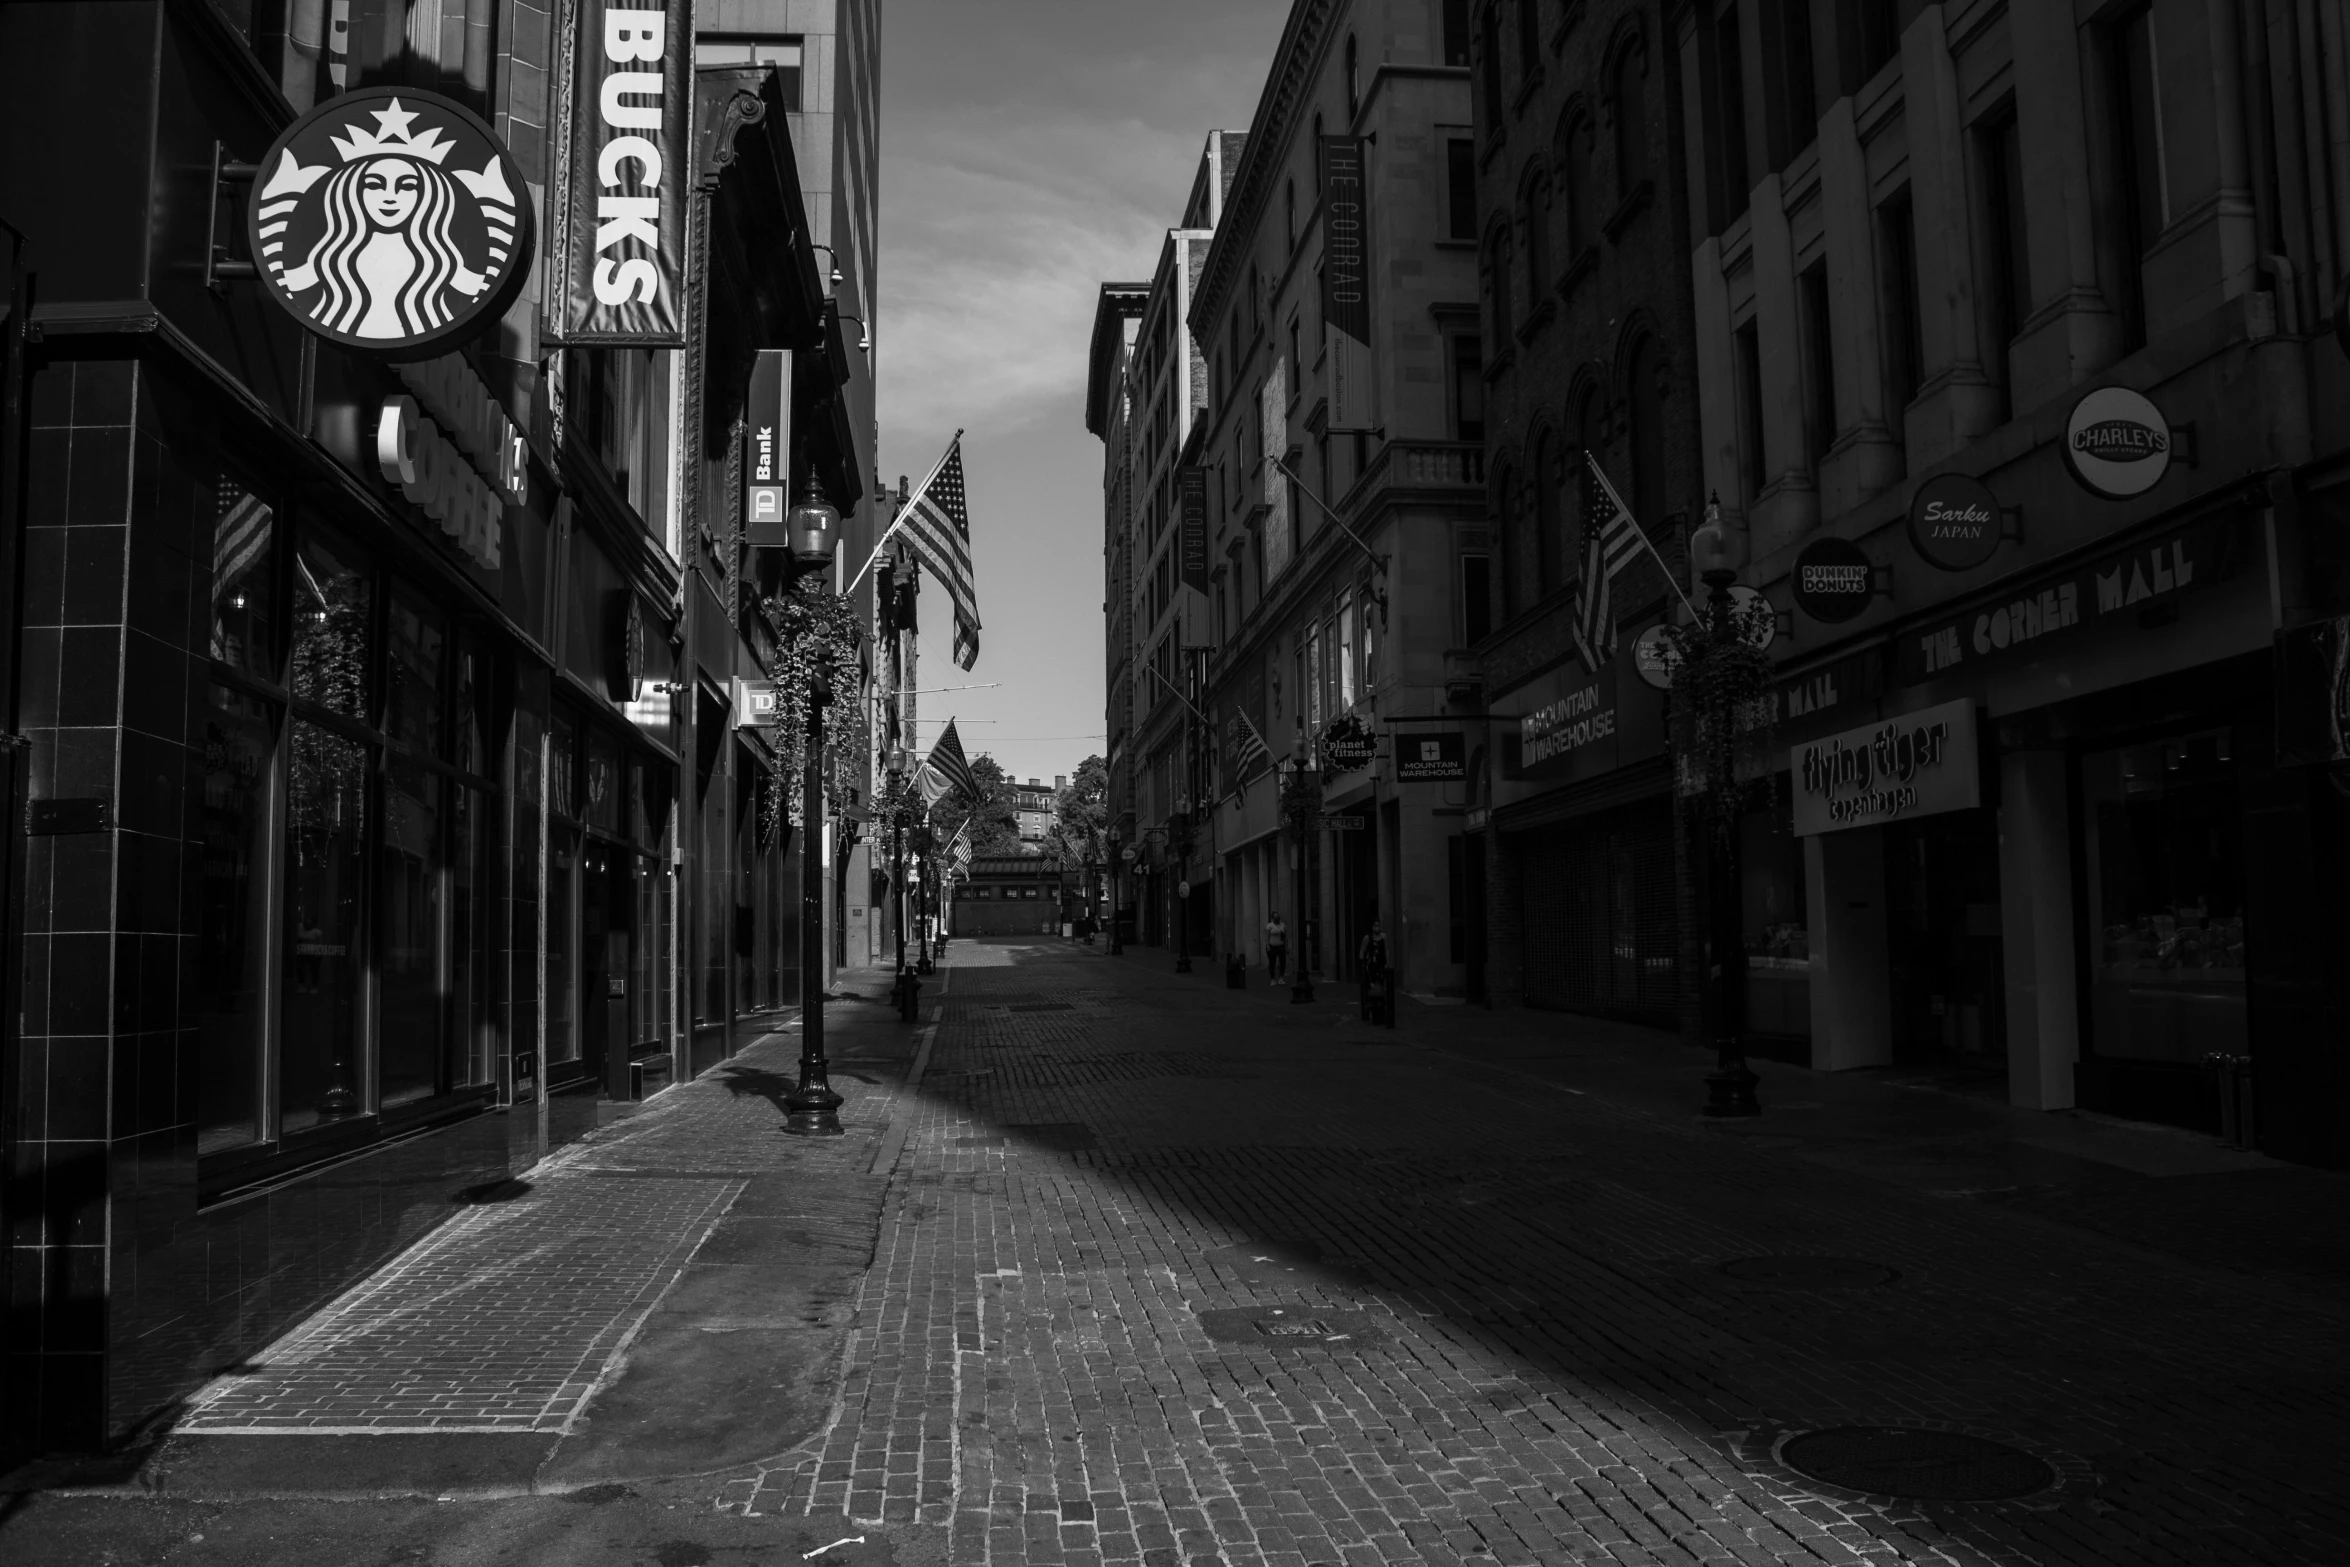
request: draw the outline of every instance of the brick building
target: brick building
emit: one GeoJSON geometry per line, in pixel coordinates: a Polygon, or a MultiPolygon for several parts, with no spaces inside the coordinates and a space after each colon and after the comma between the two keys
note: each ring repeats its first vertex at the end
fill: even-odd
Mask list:
{"type": "Polygon", "coordinates": [[[1483,682],[1487,766],[1472,800],[1464,870],[1486,927],[1470,936],[1481,962],[1470,987],[1496,1003],[1605,1013],[1662,1024],[1677,1021],[1686,990],[1662,693],[1638,678],[1629,645],[1679,603],[1664,567],[1645,557],[1617,576],[1592,668],[1576,652],[1575,619],[1586,549],[1582,470],[1587,452],[1610,477],[1665,560],[1679,562],[1687,530],[1702,509],[1681,98],[1663,7],[1653,3],[1538,4],[1533,0],[1496,0],[1473,11],[1474,126],[1452,155],[1476,171],[1481,327],[1473,351],[1483,374],[1490,530],[1481,553],[1463,556],[1463,630],[1483,682]]]}

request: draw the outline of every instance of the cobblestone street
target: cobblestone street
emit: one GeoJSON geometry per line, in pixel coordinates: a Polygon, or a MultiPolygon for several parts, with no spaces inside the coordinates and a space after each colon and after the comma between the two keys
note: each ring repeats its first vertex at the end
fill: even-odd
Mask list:
{"type": "MultiPolygon", "coordinates": [[[[871,1004],[836,1006],[833,1039],[850,1136],[816,1144],[777,1135],[790,1030],[533,1171],[528,1191],[462,1214],[196,1401],[180,1430],[130,1483],[61,1485],[0,1525],[0,1551],[42,1563],[294,1561],[337,1546],[441,1563],[788,1561],[828,1544],[830,1562],[1285,1567],[1556,1563],[2337,1563],[2350,1557],[2340,1470],[2346,1336],[2338,1262],[2321,1235],[2276,1271],[2201,1260],[2193,1227],[2229,1227],[2208,1194],[2170,1244],[2127,1238],[2112,1213],[2209,1180],[2113,1171],[2092,1222],[1921,1179],[1883,1129],[2010,1123],[2011,1112],[1764,1064],[1764,1120],[1725,1127],[1694,1114],[1704,1062],[1669,1039],[1565,1017],[1409,1006],[1397,1031],[1366,1028],[1336,985],[1312,1005],[1166,972],[1163,952],[957,941],[913,1028],[871,1004]],[[1827,1484],[1798,1472],[1806,1432],[1894,1427],[1862,1455],[1882,1491],[1827,1484]],[[1966,1466],[1935,1462],[1945,1438],[1988,1439],[1966,1466]],[[1794,1131],[1826,1107],[1851,1131],[1808,1139],[1794,1131]]],[[[2219,1191],[2292,1192],[2321,1225],[2338,1178],[2300,1171],[2274,1190],[2220,1159],[2219,1191]]],[[[2200,1169],[2209,1147],[2192,1139],[2126,1155],[2200,1169]]],[[[2067,1119],[2096,1163],[2131,1129],[2067,1119]]],[[[2059,1140],[2059,1118],[2017,1118],[2023,1136],[2059,1140]]]]}
{"type": "Polygon", "coordinates": [[[1163,956],[962,944],[859,1312],[845,1402],[819,1449],[728,1489],[748,1512],[827,1513],[949,1526],[955,1562],[1266,1564],[1581,1561],[2323,1562],[2350,1558],[2339,1476],[2345,1326],[2338,1298],[2257,1283],[1989,1206],[1914,1193],[1814,1164],[1688,1115],[1661,1117],[1573,1084],[1457,1062],[1351,1020],[1343,993],[1310,1008],[1161,973],[1163,956]],[[1792,1432],[1872,1424],[1974,1432],[2040,1456],[2055,1484],[2003,1504],[1906,1502],[1804,1481],[1778,1455],[1792,1432]],[[1817,1281],[1739,1259],[1817,1257],[1862,1263],[1817,1281]]]}

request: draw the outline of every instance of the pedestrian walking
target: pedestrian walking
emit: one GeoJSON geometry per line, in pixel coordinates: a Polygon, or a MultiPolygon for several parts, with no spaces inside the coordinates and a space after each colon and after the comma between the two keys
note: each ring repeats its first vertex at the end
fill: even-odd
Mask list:
{"type": "Polygon", "coordinates": [[[1265,929],[1265,940],[1269,978],[1275,980],[1283,979],[1286,973],[1288,942],[1288,934],[1285,921],[1279,912],[1274,912],[1268,920],[1265,929]]]}
{"type": "Polygon", "coordinates": [[[1361,998],[1361,1017],[1368,1022],[1388,1022],[1392,1020],[1392,980],[1387,943],[1379,923],[1375,918],[1358,946],[1357,964],[1361,998]]]}

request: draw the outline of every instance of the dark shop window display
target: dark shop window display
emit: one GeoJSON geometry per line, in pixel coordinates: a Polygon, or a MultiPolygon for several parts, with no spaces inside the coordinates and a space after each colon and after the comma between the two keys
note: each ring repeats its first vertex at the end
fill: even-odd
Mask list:
{"type": "MultiPolygon", "coordinates": [[[[1771,806],[1744,814],[1741,823],[1742,924],[1747,964],[1748,1028],[1764,1040],[1809,1041],[1812,1034],[1810,999],[1810,961],[1804,841],[1792,832],[1792,793],[1785,779],[1779,780],[1771,806]]],[[[1807,1042],[1796,1056],[1808,1062],[1807,1042]]]]}
{"type": "Polygon", "coordinates": [[[202,804],[199,1144],[208,1186],[225,1187],[316,1152],[323,1155],[490,1079],[487,937],[479,907],[493,786],[480,774],[489,753],[483,659],[416,590],[384,581],[364,555],[231,478],[217,486],[202,804]]]}
{"type": "Polygon", "coordinates": [[[2222,728],[2083,756],[2082,787],[2090,823],[2092,1054],[2192,1066],[2210,1052],[2247,1053],[2248,1035],[2242,834],[2230,732],[2222,728]]]}

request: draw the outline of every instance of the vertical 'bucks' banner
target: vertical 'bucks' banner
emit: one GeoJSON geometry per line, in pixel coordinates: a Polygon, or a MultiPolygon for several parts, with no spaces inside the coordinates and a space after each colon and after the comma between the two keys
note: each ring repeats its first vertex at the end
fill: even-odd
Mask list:
{"type": "Polygon", "coordinates": [[[1370,322],[1367,293],[1367,195],[1364,177],[1363,140],[1349,137],[1323,137],[1321,144],[1324,249],[1323,256],[1322,309],[1328,332],[1327,373],[1328,431],[1366,431],[1376,428],[1370,322]]]}
{"type": "Polygon", "coordinates": [[[692,79],[691,0],[577,0],[562,252],[552,303],[559,339],[570,343],[680,348],[684,343],[682,287],[686,244],[684,201],[692,167],[689,127],[692,79]]]}

